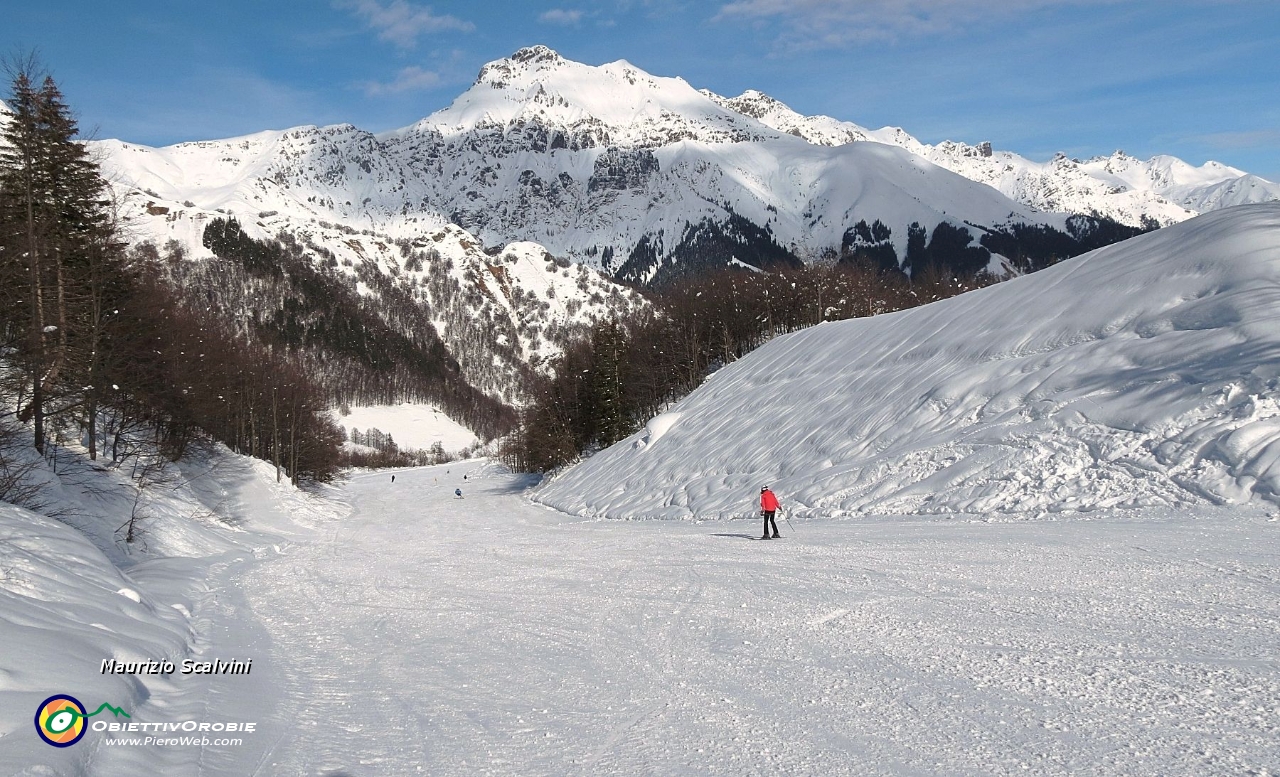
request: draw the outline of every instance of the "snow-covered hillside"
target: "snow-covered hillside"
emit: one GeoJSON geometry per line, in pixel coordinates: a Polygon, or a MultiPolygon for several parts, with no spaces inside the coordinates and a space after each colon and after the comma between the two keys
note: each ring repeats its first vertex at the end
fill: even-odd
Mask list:
{"type": "Polygon", "coordinates": [[[391,434],[400,450],[410,449],[428,451],[438,443],[447,454],[456,454],[481,442],[474,433],[450,419],[438,409],[428,405],[403,403],[390,406],[359,406],[346,408],[346,412],[333,412],[334,420],[349,436],[354,429],[367,434],[371,428],[391,434]]]}
{"type": "Polygon", "coordinates": [[[752,514],[759,487],[768,484],[798,513],[824,516],[876,513],[1006,513],[1085,511],[1106,508],[1280,500],[1280,202],[1219,211],[1076,258],[1038,273],[927,306],[888,315],[822,325],[777,339],[721,371],[641,432],[565,472],[538,492],[538,501],[582,516],[720,518],[752,514]]]}
{"type": "Polygon", "coordinates": [[[755,118],[769,126],[819,145],[832,146],[869,141],[899,146],[934,163],[974,181],[990,185],[1017,202],[1039,210],[1099,214],[1136,227],[1146,218],[1164,224],[1176,223],[1199,213],[1242,204],[1280,200],[1280,185],[1211,160],[1198,168],[1172,156],[1159,155],[1143,162],[1118,150],[1110,156],[1081,161],[1061,154],[1046,162],[1035,162],[1010,151],[994,150],[988,141],[974,145],[948,140],[935,145],[923,143],[902,129],[894,126],[873,130],[825,116],[804,116],[768,95],[751,89],[735,98],[726,98],[704,90],[703,94],[723,106],[755,118]]]}
{"type": "Polygon", "coordinates": [[[250,237],[267,240],[283,233],[292,237],[335,270],[359,281],[362,295],[378,295],[367,273],[393,284],[425,306],[439,335],[471,385],[510,402],[520,400],[520,376],[527,368],[544,369],[569,335],[599,320],[647,305],[636,292],[616,284],[591,268],[554,258],[539,244],[518,241],[489,251],[470,233],[452,224],[410,230],[401,235],[308,216],[305,208],[263,209],[281,202],[265,195],[260,179],[244,190],[213,180],[204,206],[183,197],[181,190],[138,189],[107,164],[120,198],[123,229],[133,242],[178,246],[188,261],[205,262],[214,256],[202,243],[203,230],[213,219],[235,217],[250,237]]]}
{"type": "Polygon", "coordinates": [[[243,767],[229,765],[239,748],[134,746],[105,753],[101,734],[86,730],[84,743],[56,748],[43,743],[33,728],[33,714],[52,693],[72,694],[91,712],[103,702],[121,710],[119,716],[105,709],[89,723],[128,723],[159,716],[171,721],[261,720],[281,691],[277,670],[263,657],[263,630],[246,607],[239,580],[246,564],[277,549],[316,521],[340,518],[342,506],[294,488],[277,482],[269,463],[235,455],[222,446],[190,454],[177,464],[145,452],[122,462],[89,461],[82,447],[73,444],[61,447],[51,465],[26,446],[5,448],[5,466],[28,470],[28,482],[39,487],[30,510],[0,500],[0,774],[151,774],[242,773],[243,767]],[[199,662],[255,659],[251,677],[180,674],[183,661],[199,662]],[[102,671],[103,661],[170,662],[179,669],[171,674],[102,671]],[[125,542],[130,517],[136,518],[133,543],[125,542]]]}

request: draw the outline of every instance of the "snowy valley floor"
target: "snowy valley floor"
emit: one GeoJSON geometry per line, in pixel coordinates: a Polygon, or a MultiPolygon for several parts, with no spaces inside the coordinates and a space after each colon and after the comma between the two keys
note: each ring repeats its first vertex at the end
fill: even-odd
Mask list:
{"type": "MultiPolygon", "coordinates": [[[[779,542],[757,542],[758,523],[581,522],[525,502],[520,478],[477,470],[475,464],[404,471],[356,476],[343,491],[353,511],[279,547],[280,555],[251,566],[239,590],[269,636],[255,648],[255,684],[264,725],[238,753],[216,754],[228,773],[362,775],[837,774],[1270,774],[1280,769],[1280,524],[1261,508],[1111,515],[1095,520],[1000,523],[913,520],[798,524],[779,542]]],[[[227,678],[228,692],[245,693],[244,680],[227,678]]]]}

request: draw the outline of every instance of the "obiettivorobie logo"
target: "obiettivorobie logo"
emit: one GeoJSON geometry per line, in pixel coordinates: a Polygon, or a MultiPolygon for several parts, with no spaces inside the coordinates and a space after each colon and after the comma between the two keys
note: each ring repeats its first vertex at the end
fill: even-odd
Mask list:
{"type": "Polygon", "coordinates": [[[117,716],[131,717],[124,710],[105,702],[90,714],[81,702],[72,696],[64,694],[55,694],[42,702],[37,709],[34,721],[37,732],[43,741],[52,746],[59,747],[68,747],[79,741],[87,730],[86,719],[107,709],[117,716]]]}
{"type": "Polygon", "coordinates": [[[132,718],[127,711],[105,702],[92,712],[87,712],[85,706],[76,698],[66,694],[57,694],[44,700],[37,709],[34,721],[37,732],[43,741],[54,747],[68,747],[79,741],[88,730],[110,733],[103,741],[109,746],[196,746],[205,747],[238,746],[244,743],[242,738],[211,738],[207,735],[225,732],[251,734],[256,732],[258,722],[180,720],[176,721],[122,722],[118,718],[132,718]],[[118,719],[113,721],[100,719],[87,724],[87,719],[100,713],[107,709],[118,719]],[[189,734],[197,731],[197,736],[155,736],[159,733],[177,733],[189,734]],[[150,734],[146,736],[130,736],[137,733],[150,734]]]}

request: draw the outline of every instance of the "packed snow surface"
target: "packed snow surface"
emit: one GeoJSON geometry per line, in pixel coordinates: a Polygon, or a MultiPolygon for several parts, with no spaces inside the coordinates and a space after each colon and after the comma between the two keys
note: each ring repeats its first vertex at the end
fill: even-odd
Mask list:
{"type": "Polygon", "coordinates": [[[1280,759],[1280,676],[1277,672],[1277,524],[1261,510],[1148,511],[1138,518],[1095,522],[995,524],[913,520],[797,523],[781,541],[753,542],[759,523],[581,522],[524,501],[521,479],[479,464],[400,471],[393,486],[384,472],[355,477],[344,492],[354,512],[290,546],[243,581],[253,609],[268,629],[288,701],[273,717],[289,724],[269,733],[263,774],[541,775],[1158,774],[1259,770],[1280,759]]]}
{"type": "Polygon", "coordinates": [[[993,523],[890,516],[875,521],[782,521],[783,540],[759,542],[756,522],[583,521],[527,502],[528,480],[479,461],[360,476],[321,499],[276,485],[270,467],[223,455],[202,496],[239,527],[235,540],[201,558],[151,558],[119,571],[72,527],[13,508],[0,508],[0,774],[47,775],[616,775],[1094,774],[1268,773],[1280,761],[1278,524],[1269,505],[1107,512],[1097,521],[993,523]],[[31,714],[53,692],[122,706],[134,724],[255,722],[255,730],[183,745],[146,744],[139,735],[91,730],[71,748],[50,748],[36,737],[31,714]],[[108,659],[252,658],[249,676],[101,675],[99,664],[108,659]]]}
{"type": "Polygon", "coordinates": [[[897,513],[964,513],[988,516],[1280,500],[1280,203],[1222,210],[1085,255],[1035,274],[927,306],[878,317],[825,324],[774,340],[718,373],[672,409],[679,417],[658,439],[647,429],[572,468],[538,492],[537,501],[578,515],[619,518],[726,518],[753,513],[759,486],[771,485],[791,511],[814,516],[897,513]]]}

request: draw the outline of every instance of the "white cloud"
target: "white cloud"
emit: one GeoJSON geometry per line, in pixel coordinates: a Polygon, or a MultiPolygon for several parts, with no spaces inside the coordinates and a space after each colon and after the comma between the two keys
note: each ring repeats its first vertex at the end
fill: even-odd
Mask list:
{"type": "Polygon", "coordinates": [[[571,26],[577,25],[581,21],[583,14],[582,10],[552,9],[539,14],[538,20],[543,23],[571,26]]]}
{"type": "Polygon", "coordinates": [[[986,0],[737,0],[722,5],[715,19],[720,20],[740,20],[759,25],[781,24],[783,31],[780,38],[785,42],[808,48],[841,48],[863,41],[935,34],[1017,13],[1053,6],[1105,4],[1126,0],[1001,0],[998,4],[986,0]]]}
{"type": "Polygon", "coordinates": [[[364,82],[360,85],[368,96],[379,96],[433,88],[441,83],[441,77],[437,72],[425,70],[416,66],[410,66],[400,70],[390,82],[364,82]]]}
{"type": "Polygon", "coordinates": [[[449,15],[435,15],[429,6],[419,6],[405,0],[392,0],[385,5],[377,0],[333,0],[334,7],[351,10],[364,20],[369,27],[377,31],[379,38],[391,42],[401,48],[410,48],[416,45],[418,37],[424,34],[447,30],[470,31],[474,29],[474,24],[449,15]]]}

